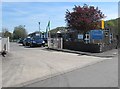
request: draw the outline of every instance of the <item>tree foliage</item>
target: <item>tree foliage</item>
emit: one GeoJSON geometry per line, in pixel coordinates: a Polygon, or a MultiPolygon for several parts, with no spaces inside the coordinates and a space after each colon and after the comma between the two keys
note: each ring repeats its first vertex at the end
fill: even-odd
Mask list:
{"type": "Polygon", "coordinates": [[[25,26],[20,25],[18,27],[17,25],[14,29],[13,34],[13,39],[25,38],[27,36],[27,32],[25,28],[23,27],[25,26]]]}
{"type": "Polygon", "coordinates": [[[73,12],[70,12],[68,9],[66,12],[65,19],[66,17],[65,21],[67,22],[67,26],[72,29],[77,30],[81,32],[85,32],[91,30],[91,29],[95,29],[100,28],[100,20],[105,17],[103,13],[102,14],[101,10],[99,10],[97,6],[96,8],[93,6],[89,6],[85,4],[83,7],[79,6],[75,6],[73,9],[73,12]]]}
{"type": "Polygon", "coordinates": [[[60,34],[66,33],[67,29],[68,31],[67,27],[57,27],[51,30],[50,31],[51,38],[52,37],[54,37],[52,38],[57,37],[59,31],[60,32],[62,33],[60,34]]]}
{"type": "Polygon", "coordinates": [[[7,30],[9,29],[5,28],[2,28],[2,36],[6,38],[7,37],[11,38],[10,39],[11,41],[12,37],[12,33],[7,30]]]}
{"type": "Polygon", "coordinates": [[[112,20],[105,21],[105,26],[106,28],[110,28],[112,32],[116,35],[117,35],[119,30],[118,25],[119,20],[118,22],[119,18],[116,19],[112,19],[112,20]]]}
{"type": "Polygon", "coordinates": [[[118,33],[120,38],[120,16],[118,19],[118,27],[117,25],[118,28],[118,33]]]}

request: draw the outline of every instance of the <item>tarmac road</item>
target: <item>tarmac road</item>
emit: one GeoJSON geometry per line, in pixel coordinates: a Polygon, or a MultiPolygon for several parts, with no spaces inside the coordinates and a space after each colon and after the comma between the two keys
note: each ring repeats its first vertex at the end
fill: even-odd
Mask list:
{"type": "Polygon", "coordinates": [[[94,64],[90,66],[83,68],[75,70],[71,72],[56,76],[57,77],[50,78],[43,81],[41,81],[34,83],[26,85],[26,87],[118,87],[118,61],[117,57],[115,57],[109,60],[106,60],[102,62],[94,64]]]}
{"type": "MultiPolygon", "coordinates": [[[[101,86],[100,87],[104,86],[108,87],[113,86],[118,86],[118,62],[118,58],[116,54],[115,55],[114,57],[108,58],[103,58],[91,56],[74,54],[75,53],[57,52],[59,51],[46,50],[43,48],[27,48],[22,46],[15,43],[11,43],[11,48],[10,46],[11,52],[12,53],[8,54],[5,58],[2,59],[3,66],[2,64],[2,82],[3,87],[17,86],[19,87],[23,86],[28,87],[54,87],[78,87],[76,86],[83,87],[81,86],[88,87],[86,86],[91,87],[101,86]]],[[[112,53],[117,53],[117,50],[114,50],[108,53],[114,52],[112,53]]]]}

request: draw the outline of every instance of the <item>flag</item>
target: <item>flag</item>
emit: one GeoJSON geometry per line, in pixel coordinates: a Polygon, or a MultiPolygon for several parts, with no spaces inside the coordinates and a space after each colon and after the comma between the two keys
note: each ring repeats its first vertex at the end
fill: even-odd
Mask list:
{"type": "Polygon", "coordinates": [[[47,37],[46,35],[47,39],[49,34],[48,31],[49,30],[50,32],[50,21],[48,21],[48,24],[46,28],[46,33],[47,37]]]}
{"type": "Polygon", "coordinates": [[[48,23],[48,26],[47,26],[49,29],[50,31],[50,20],[48,23]]]}

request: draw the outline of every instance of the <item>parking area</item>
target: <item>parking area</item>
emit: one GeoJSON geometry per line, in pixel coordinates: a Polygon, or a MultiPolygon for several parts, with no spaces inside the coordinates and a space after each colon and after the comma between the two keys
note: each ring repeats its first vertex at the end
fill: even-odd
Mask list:
{"type": "Polygon", "coordinates": [[[44,47],[39,47],[33,48],[25,47],[16,43],[10,43],[10,52],[7,56],[3,58],[2,63],[2,83],[3,87],[18,86],[24,86],[24,84],[26,84],[39,81],[51,77],[68,72],[69,72],[76,69],[85,67],[96,63],[99,62],[110,59],[112,58],[96,57],[94,56],[80,55],[72,53],[61,52],[59,51],[48,50],[44,47]]]}

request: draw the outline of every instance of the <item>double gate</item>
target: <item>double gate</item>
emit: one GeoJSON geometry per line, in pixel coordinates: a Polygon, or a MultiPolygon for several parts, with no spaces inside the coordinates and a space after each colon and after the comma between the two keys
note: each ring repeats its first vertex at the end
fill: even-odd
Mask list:
{"type": "Polygon", "coordinates": [[[4,51],[9,52],[10,50],[9,37],[7,38],[2,38],[1,36],[0,41],[0,52],[4,51]]]}

